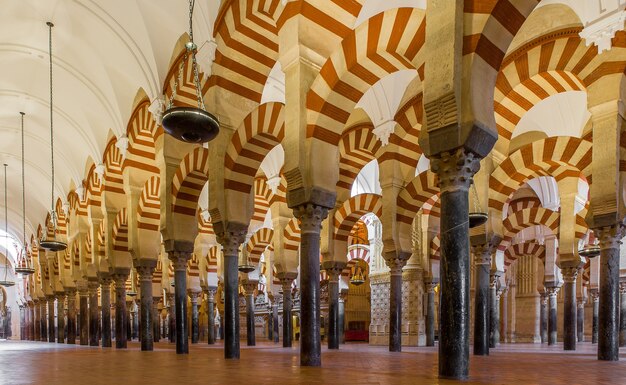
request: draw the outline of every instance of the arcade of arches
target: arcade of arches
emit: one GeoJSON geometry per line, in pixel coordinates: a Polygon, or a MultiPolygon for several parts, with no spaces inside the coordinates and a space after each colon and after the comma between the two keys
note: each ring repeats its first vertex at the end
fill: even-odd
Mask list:
{"type": "Polygon", "coordinates": [[[619,346],[626,346],[626,248],[620,245],[626,229],[626,31],[626,2],[595,0],[196,0],[193,19],[200,85],[207,110],[218,118],[221,130],[215,139],[204,145],[181,142],[165,133],[161,124],[166,107],[196,105],[193,65],[186,51],[188,1],[172,0],[10,0],[3,3],[0,26],[0,158],[7,166],[8,231],[0,236],[2,276],[16,285],[0,288],[0,376],[27,376],[33,368],[7,366],[28,356],[45,357],[35,366],[45,374],[48,354],[92,363],[71,367],[86,376],[101,356],[121,365],[114,373],[164,364],[161,357],[189,353],[186,364],[224,371],[223,381],[237,381],[226,372],[240,361],[273,378],[288,370],[296,382],[328,381],[328,368],[358,371],[371,382],[418,382],[422,367],[427,381],[472,379],[485,383],[508,383],[506,371],[494,368],[528,358],[538,372],[553,377],[554,371],[541,363],[559,359],[560,376],[573,375],[578,364],[603,377],[621,371],[619,346]],[[48,27],[54,21],[54,106],[56,175],[51,203],[48,27]],[[19,111],[24,112],[25,224],[23,228],[19,111]],[[40,239],[55,232],[69,247],[57,253],[39,246],[40,239]],[[487,221],[470,229],[469,213],[487,213],[487,221]],[[600,256],[588,259],[578,252],[597,244],[600,256]],[[374,377],[380,365],[401,377],[374,377]],[[15,274],[19,266],[33,266],[34,275],[15,274]],[[117,356],[126,348],[130,362],[117,356]],[[215,355],[215,361],[193,361],[215,355]]]}

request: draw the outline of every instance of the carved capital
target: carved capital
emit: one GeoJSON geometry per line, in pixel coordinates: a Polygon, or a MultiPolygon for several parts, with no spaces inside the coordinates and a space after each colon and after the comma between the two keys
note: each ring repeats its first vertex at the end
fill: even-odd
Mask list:
{"type": "Polygon", "coordinates": [[[599,293],[598,289],[591,289],[589,292],[589,294],[592,300],[592,302],[598,302],[599,300],[599,293]]]}
{"type": "Polygon", "coordinates": [[[550,287],[546,287],[547,296],[552,298],[556,298],[557,295],[560,288],[556,286],[552,286],[550,287]]]}
{"type": "Polygon", "coordinates": [[[473,176],[480,168],[480,158],[473,153],[461,147],[450,152],[443,152],[431,158],[431,168],[438,176],[438,182],[441,192],[448,192],[462,190],[468,191],[471,184],[473,176]]]}
{"type": "Polygon", "coordinates": [[[407,261],[406,259],[402,258],[391,258],[389,259],[385,259],[386,264],[387,264],[390,269],[390,273],[392,276],[395,275],[402,275],[402,270],[405,265],[406,265],[407,261]]]}
{"type": "Polygon", "coordinates": [[[152,282],[154,272],[155,268],[154,266],[144,265],[140,265],[136,267],[136,270],[139,275],[139,277],[140,281],[145,282],[147,281],[152,282]]]}
{"type": "Polygon", "coordinates": [[[217,234],[217,238],[218,242],[222,245],[224,256],[233,256],[237,257],[239,254],[239,247],[244,241],[248,229],[238,228],[236,229],[230,229],[221,233],[217,234]]]}
{"type": "Polygon", "coordinates": [[[201,292],[195,291],[188,291],[188,294],[191,300],[192,305],[193,304],[197,304],[199,299],[201,295],[201,292]]]}
{"type": "Polygon", "coordinates": [[[322,268],[328,273],[329,277],[329,282],[338,282],[339,277],[345,268],[348,263],[341,261],[324,261],[322,264],[322,268]]]}
{"type": "Polygon", "coordinates": [[[621,282],[619,288],[621,296],[622,295],[626,295],[626,282],[621,282]]]}
{"type": "Polygon", "coordinates": [[[125,288],[125,285],[128,278],[128,274],[113,274],[111,277],[113,278],[115,282],[115,286],[116,290],[120,289],[125,288]]]}
{"type": "Polygon", "coordinates": [[[254,295],[254,291],[257,289],[258,285],[258,281],[251,281],[247,280],[241,283],[245,291],[247,297],[248,296],[254,295]]]}
{"type": "Polygon", "coordinates": [[[328,214],[328,208],[310,203],[307,203],[293,208],[294,215],[300,220],[300,226],[301,234],[305,234],[309,233],[318,234],[321,232],[321,224],[328,214]]]}
{"type": "Polygon", "coordinates": [[[483,244],[473,245],[472,244],[471,249],[474,255],[474,260],[476,265],[491,265],[491,256],[495,246],[490,243],[483,244]]]}
{"type": "Polygon", "coordinates": [[[565,283],[575,283],[578,273],[578,267],[568,266],[564,266],[561,270],[563,277],[565,283]]]}
{"type": "Polygon", "coordinates": [[[215,299],[215,295],[217,290],[214,288],[208,288],[210,289],[206,290],[207,294],[207,300],[209,303],[213,303],[215,299]]]}
{"type": "Polygon", "coordinates": [[[599,241],[599,246],[601,250],[608,249],[619,249],[622,242],[621,241],[624,235],[625,229],[623,224],[619,223],[611,226],[607,226],[593,229],[595,234],[599,241]]]}
{"type": "Polygon", "coordinates": [[[89,281],[88,284],[88,288],[89,292],[91,295],[96,294],[99,287],[100,287],[100,283],[97,281],[89,281]]]}
{"type": "Polygon", "coordinates": [[[434,293],[437,285],[437,283],[432,282],[428,282],[427,284],[426,282],[426,287],[427,293],[434,293]]]}
{"type": "Polygon", "coordinates": [[[192,253],[185,251],[168,251],[168,257],[172,262],[175,271],[187,271],[188,261],[192,258],[192,253]]]}

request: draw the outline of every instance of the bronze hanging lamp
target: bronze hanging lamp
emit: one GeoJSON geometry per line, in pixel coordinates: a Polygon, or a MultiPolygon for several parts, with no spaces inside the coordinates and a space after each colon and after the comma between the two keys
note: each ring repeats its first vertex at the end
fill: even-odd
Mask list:
{"type": "Polygon", "coordinates": [[[54,202],[54,179],[55,175],[54,164],[54,142],[53,119],[53,77],[52,54],[52,27],[55,25],[51,22],[46,23],[49,28],[49,61],[50,95],[50,124],[51,146],[51,215],[50,220],[52,228],[52,236],[48,238],[48,231],[45,232],[43,238],[40,242],[40,246],[45,249],[55,252],[65,250],[68,244],[56,239],[57,225],[57,219],[54,202]]]}
{"type": "Polygon", "coordinates": [[[4,163],[4,197],[5,231],[4,235],[5,239],[5,257],[4,276],[2,280],[0,280],[0,286],[10,287],[15,285],[15,282],[8,279],[8,272],[9,268],[8,259],[8,224],[8,217],[7,194],[7,169],[8,165],[4,163]]]}
{"type": "Polygon", "coordinates": [[[241,253],[243,261],[238,265],[238,271],[247,274],[255,270],[255,269],[254,265],[252,265],[249,259],[249,254],[244,251],[246,246],[245,245],[242,247],[242,251],[241,253]]]}
{"type": "Polygon", "coordinates": [[[23,245],[20,251],[17,265],[15,268],[15,272],[26,276],[34,273],[35,269],[32,267],[30,255],[26,239],[25,212],[25,164],[24,137],[24,112],[20,112],[21,116],[21,134],[22,144],[21,148],[22,154],[22,205],[23,227],[23,245]]]}
{"type": "Polygon", "coordinates": [[[359,286],[364,283],[365,283],[366,279],[366,276],[361,267],[357,264],[352,270],[352,274],[350,280],[351,285],[359,286]]]}
{"type": "Polygon", "coordinates": [[[600,255],[600,248],[598,244],[597,245],[597,241],[593,235],[593,233],[590,233],[590,235],[586,245],[580,250],[579,251],[579,255],[582,257],[588,258],[592,258],[596,257],[600,255]]]}
{"type": "Polygon", "coordinates": [[[189,0],[189,42],[185,44],[186,49],[184,58],[181,62],[179,70],[178,76],[175,80],[174,84],[167,108],[162,117],[162,125],[165,132],[179,140],[190,143],[203,143],[208,142],[215,138],[219,131],[219,123],[216,117],[206,111],[202,93],[196,57],[197,47],[193,40],[193,26],[192,19],[195,0],[189,0]],[[193,75],[198,107],[175,107],[173,103],[178,89],[183,80],[184,64],[191,56],[193,75]]]}
{"type": "Polygon", "coordinates": [[[482,225],[487,222],[488,218],[488,214],[482,210],[474,181],[472,180],[470,189],[471,188],[474,200],[473,210],[469,212],[469,227],[472,228],[482,225]]]}

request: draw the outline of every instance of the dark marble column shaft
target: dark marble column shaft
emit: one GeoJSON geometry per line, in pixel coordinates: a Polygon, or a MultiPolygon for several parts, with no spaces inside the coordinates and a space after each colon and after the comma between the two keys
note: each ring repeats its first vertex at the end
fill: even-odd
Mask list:
{"type": "Polygon", "coordinates": [[[47,303],[48,305],[48,342],[54,343],[55,341],[55,299],[52,295],[47,297],[48,301],[47,303]]]}
{"type": "Polygon", "coordinates": [[[67,344],[75,344],[76,342],[77,331],[76,328],[76,290],[67,290],[67,301],[68,305],[67,318],[67,344]]]}
{"type": "Polygon", "coordinates": [[[592,344],[598,344],[598,329],[599,307],[599,293],[595,290],[591,292],[592,302],[592,344]]]}
{"type": "Polygon", "coordinates": [[[339,343],[341,344],[345,344],[345,301],[342,294],[340,292],[338,302],[338,327],[339,343]]]}
{"type": "Polygon", "coordinates": [[[388,347],[390,352],[401,352],[402,348],[402,270],[406,263],[406,258],[390,258],[386,255],[385,260],[390,269],[389,314],[389,345],[388,347]]]}
{"type": "Polygon", "coordinates": [[[339,349],[340,340],[339,309],[339,278],[344,267],[345,267],[345,263],[341,263],[333,261],[323,262],[323,267],[327,272],[329,277],[328,286],[328,304],[329,310],[327,335],[328,343],[328,349],[339,349]]]}
{"type": "MultiPolygon", "coordinates": [[[[489,308],[490,310],[490,279],[491,257],[491,249],[487,243],[486,245],[473,246],[475,257],[475,272],[476,282],[475,286],[474,327],[474,340],[473,351],[474,355],[489,355],[490,342],[489,335],[490,325],[489,321],[490,317],[489,308]]],[[[434,340],[432,345],[426,346],[434,346],[434,340]]],[[[427,332],[427,340],[428,338],[428,330],[427,332]]]]}
{"type": "Polygon", "coordinates": [[[198,302],[201,297],[201,292],[193,292],[193,291],[189,293],[191,300],[192,309],[191,314],[191,343],[196,345],[199,341],[199,317],[198,302]]]}
{"type": "Polygon", "coordinates": [[[557,345],[557,293],[560,288],[554,287],[549,287],[548,290],[548,345],[557,345]]]}
{"type": "Polygon", "coordinates": [[[576,350],[576,341],[577,337],[576,332],[576,310],[577,306],[576,301],[576,279],[578,272],[578,267],[564,266],[562,270],[564,281],[564,294],[563,298],[564,302],[563,311],[563,330],[564,350],[576,350]]]}
{"type": "Polygon", "coordinates": [[[292,287],[293,277],[289,277],[281,276],[281,282],[283,294],[283,299],[282,303],[283,307],[283,347],[287,348],[292,346],[292,337],[293,333],[292,324],[292,293],[291,291],[292,287]]]}
{"type": "Polygon", "coordinates": [[[29,333],[29,340],[32,341],[36,341],[35,330],[36,330],[35,315],[36,305],[32,301],[29,305],[30,328],[29,333]]]}
{"type": "Polygon", "coordinates": [[[328,209],[317,205],[308,203],[293,209],[295,215],[300,221],[301,236],[300,251],[300,316],[301,320],[300,331],[300,366],[321,366],[320,300],[320,287],[319,283],[320,265],[320,242],[321,222],[327,215],[328,209]]]}
{"type": "Polygon", "coordinates": [[[40,340],[43,342],[47,341],[48,337],[48,329],[47,324],[48,326],[47,309],[47,301],[48,300],[44,299],[40,301],[40,319],[41,331],[40,340]]]}
{"type": "Polygon", "coordinates": [[[247,346],[256,346],[255,331],[255,316],[254,293],[254,289],[258,286],[258,282],[245,282],[244,285],[246,297],[246,324],[247,342],[247,346]]]}
{"type": "Polygon", "coordinates": [[[104,277],[100,280],[101,286],[101,343],[102,347],[112,347],[111,313],[111,285],[113,281],[110,277],[104,277]]]}
{"type": "Polygon", "coordinates": [[[576,326],[577,334],[577,342],[584,342],[584,307],[584,301],[580,299],[577,303],[576,317],[577,321],[577,328],[576,326]]]}
{"type": "Polygon", "coordinates": [[[88,304],[89,300],[89,292],[87,287],[85,283],[84,287],[79,288],[79,327],[80,345],[89,345],[89,308],[88,304]]]}
{"type": "Polygon", "coordinates": [[[214,310],[215,306],[215,298],[216,288],[209,288],[207,291],[207,306],[208,328],[208,336],[207,341],[209,345],[214,345],[216,340],[215,331],[215,314],[214,310]]]}
{"type": "Polygon", "coordinates": [[[168,337],[170,343],[176,343],[176,314],[175,307],[174,294],[170,293],[167,294],[168,308],[168,337]]]}
{"type": "Polygon", "coordinates": [[[115,305],[115,329],[116,349],[122,349],[127,348],[127,319],[128,317],[126,303],[126,281],[128,277],[128,273],[120,273],[113,276],[115,283],[115,292],[116,296],[115,305]]]}
{"type": "Polygon", "coordinates": [[[548,307],[548,293],[544,291],[541,295],[540,300],[540,333],[541,343],[548,343],[548,312],[549,314],[548,307]]]}
{"type": "Polygon", "coordinates": [[[279,307],[277,302],[276,302],[272,305],[273,317],[273,339],[274,343],[279,343],[280,336],[279,335],[279,322],[278,307],[279,307]]]}
{"type": "Polygon", "coordinates": [[[426,318],[425,322],[426,334],[426,346],[430,347],[435,346],[435,302],[434,300],[436,283],[432,282],[427,282],[426,305],[426,318]]]}
{"type": "Polygon", "coordinates": [[[158,305],[160,301],[160,297],[154,297],[153,295],[152,304],[152,314],[153,336],[153,341],[155,342],[159,342],[160,340],[160,315],[158,309],[158,305]]]}
{"type": "Polygon", "coordinates": [[[189,350],[189,328],[187,320],[187,272],[188,262],[191,258],[191,252],[174,251],[169,251],[169,257],[172,261],[174,265],[175,275],[175,303],[176,325],[176,354],[188,354],[189,350]]]}
{"type": "Polygon", "coordinates": [[[98,335],[99,312],[98,295],[98,291],[99,283],[96,281],[91,281],[88,283],[89,289],[89,346],[99,346],[98,335]]]}
{"type": "Polygon", "coordinates": [[[498,277],[494,275],[491,275],[490,278],[491,279],[489,289],[489,348],[496,348],[497,344],[499,340],[499,314],[497,294],[498,288],[498,277]]]}
{"type": "Polygon", "coordinates": [[[65,312],[65,293],[59,293],[56,295],[57,313],[57,343],[65,343],[65,318],[64,320],[65,312]]]}
{"type": "Polygon", "coordinates": [[[39,300],[35,300],[34,303],[33,309],[34,315],[34,341],[40,341],[41,326],[40,323],[40,309],[39,300]]]}
{"type": "Polygon", "coordinates": [[[619,291],[619,269],[620,249],[621,239],[624,233],[622,225],[617,225],[593,230],[599,240],[600,252],[599,308],[598,327],[598,359],[605,361],[615,361],[619,360],[619,312],[620,308],[619,291]]]}
{"type": "Polygon", "coordinates": [[[153,319],[153,293],[152,284],[153,276],[156,265],[156,261],[148,261],[140,264],[136,267],[140,281],[140,318],[139,327],[140,331],[141,351],[152,351],[153,349],[154,336],[153,319]]]}
{"type": "Polygon", "coordinates": [[[620,316],[619,337],[619,347],[626,347],[626,282],[622,282],[620,285],[620,316]]]}

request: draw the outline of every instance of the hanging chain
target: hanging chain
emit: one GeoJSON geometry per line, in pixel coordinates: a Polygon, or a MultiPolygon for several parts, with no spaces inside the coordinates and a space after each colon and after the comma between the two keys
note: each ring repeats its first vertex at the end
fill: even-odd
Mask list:
{"type": "Polygon", "coordinates": [[[476,186],[474,181],[472,178],[472,183],[471,187],[473,195],[474,201],[474,208],[475,212],[482,212],[482,207],[481,209],[479,198],[477,192],[476,186]]]}
{"type": "Polygon", "coordinates": [[[51,220],[56,228],[56,220],[54,210],[54,181],[55,177],[54,162],[54,151],[53,116],[53,74],[52,51],[52,30],[53,24],[50,22],[46,23],[49,27],[49,67],[50,89],[50,126],[51,148],[51,216],[51,220]]]}
{"type": "Polygon", "coordinates": [[[5,231],[4,238],[5,236],[5,249],[6,253],[5,264],[5,276],[4,281],[7,282],[8,266],[8,217],[7,194],[7,170],[8,164],[4,163],[4,197],[5,231]]]}
{"type": "Polygon", "coordinates": [[[24,130],[24,117],[25,113],[20,111],[21,117],[21,130],[22,140],[21,147],[22,157],[21,161],[22,165],[22,194],[23,228],[23,249],[24,257],[28,266],[28,261],[26,260],[27,256],[26,232],[25,219],[25,148],[24,141],[25,143],[24,135],[25,137],[24,130]]]}

